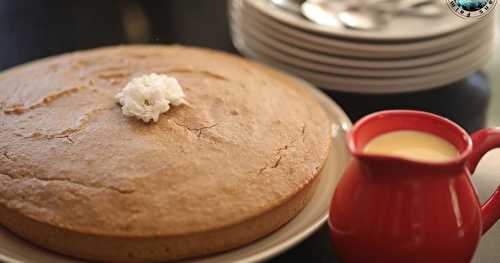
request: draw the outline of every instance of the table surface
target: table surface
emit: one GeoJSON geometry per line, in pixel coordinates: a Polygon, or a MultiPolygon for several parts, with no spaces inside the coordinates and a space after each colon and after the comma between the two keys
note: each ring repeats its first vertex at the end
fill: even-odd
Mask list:
{"type": "MultiPolygon", "coordinates": [[[[177,43],[208,47],[237,53],[230,40],[226,16],[226,5],[224,0],[212,1],[179,0],[175,1],[66,1],[62,0],[38,1],[17,0],[0,2],[0,70],[38,58],[69,51],[107,45],[142,42],[155,43],[177,43]]],[[[338,262],[330,245],[327,227],[323,226],[317,233],[287,252],[269,261],[271,262],[338,262]]],[[[485,156],[473,178],[480,196],[483,201],[493,192],[500,183],[500,150],[494,150],[485,156]]],[[[500,43],[497,42],[496,51],[484,71],[490,80],[489,95],[490,103],[486,116],[487,126],[500,126],[500,61],[500,43]]],[[[500,262],[500,223],[497,223],[482,239],[473,262],[478,263],[487,263],[500,262]]],[[[454,101],[454,104],[466,105],[469,101],[454,101]]],[[[449,96],[444,95],[437,101],[450,100],[449,96]]],[[[349,109],[348,113],[356,115],[356,107],[349,109]]],[[[468,130],[473,130],[478,127],[463,126],[468,130]]],[[[408,107],[413,107],[409,98],[408,107]]]]}

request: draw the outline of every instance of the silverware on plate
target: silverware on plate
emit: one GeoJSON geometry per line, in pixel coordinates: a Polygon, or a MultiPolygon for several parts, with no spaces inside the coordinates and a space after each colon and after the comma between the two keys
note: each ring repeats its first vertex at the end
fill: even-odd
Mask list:
{"type": "Polygon", "coordinates": [[[391,16],[415,16],[425,18],[437,17],[442,15],[443,11],[442,5],[435,0],[372,0],[370,1],[358,0],[269,0],[275,5],[289,12],[296,14],[301,14],[307,19],[317,24],[322,25],[335,27],[342,26],[357,30],[376,30],[388,24],[391,16]]]}

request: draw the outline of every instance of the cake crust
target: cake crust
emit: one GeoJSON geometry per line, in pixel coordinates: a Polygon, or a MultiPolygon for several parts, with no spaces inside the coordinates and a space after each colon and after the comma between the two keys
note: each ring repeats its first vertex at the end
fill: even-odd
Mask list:
{"type": "Polygon", "coordinates": [[[329,145],[329,123],[327,117],[314,97],[286,76],[268,68],[231,55],[206,49],[177,46],[118,46],[71,53],[38,61],[9,70],[0,75],[0,223],[17,233],[41,245],[69,255],[103,261],[156,261],[198,256],[232,248],[250,242],[272,231],[292,218],[304,206],[310,195],[313,184],[327,157],[329,145]],[[175,77],[184,89],[188,105],[176,106],[161,116],[157,123],[146,124],[123,115],[114,97],[131,78],[150,73],[162,73],[175,77]],[[121,252],[92,252],[92,243],[100,241],[105,246],[113,242],[136,242],[137,246],[121,252]],[[203,244],[210,235],[218,231],[228,237],[226,241],[211,245],[203,244]],[[69,236],[83,241],[85,248],[64,244],[69,236]],[[252,221],[254,230],[247,233],[236,230],[252,221]],[[32,227],[45,230],[38,232],[55,235],[44,238],[33,233],[32,227]],[[272,223],[255,220],[271,213],[268,220],[277,219],[272,223]],[[183,249],[175,245],[180,239],[188,242],[183,249]],[[161,246],[148,241],[157,239],[165,241],[161,246]],[[149,248],[153,252],[149,253],[135,251],[149,248]]]}

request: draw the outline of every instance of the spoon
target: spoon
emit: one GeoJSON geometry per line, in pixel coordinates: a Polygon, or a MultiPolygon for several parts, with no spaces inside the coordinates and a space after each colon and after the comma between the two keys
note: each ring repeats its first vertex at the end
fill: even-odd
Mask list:
{"type": "Polygon", "coordinates": [[[434,0],[374,0],[370,1],[356,0],[357,1],[349,0],[340,1],[324,0],[307,0],[302,4],[301,9],[303,16],[316,23],[321,25],[332,26],[337,26],[342,25],[348,28],[359,30],[375,30],[386,25],[388,21],[386,15],[406,15],[426,17],[434,17],[442,15],[443,10],[439,4],[434,0]]]}
{"type": "Polygon", "coordinates": [[[291,12],[295,14],[300,14],[301,12],[301,5],[306,1],[304,0],[270,0],[270,2],[274,5],[287,11],[291,12]]]}
{"type": "Polygon", "coordinates": [[[380,11],[389,13],[393,15],[409,15],[425,17],[434,17],[439,16],[443,14],[443,9],[441,5],[434,0],[399,0],[395,5],[394,0],[381,0],[373,7],[380,11]]]}
{"type": "Polygon", "coordinates": [[[343,9],[334,4],[329,1],[317,0],[306,0],[301,6],[300,10],[303,16],[316,24],[335,27],[341,25],[335,15],[343,9]]]}
{"type": "Polygon", "coordinates": [[[345,27],[358,30],[363,30],[365,31],[378,29],[387,24],[387,20],[385,18],[382,13],[373,8],[380,0],[366,1],[361,0],[357,0],[350,6],[346,6],[345,9],[337,13],[337,16],[339,20],[345,27]]]}
{"type": "Polygon", "coordinates": [[[377,13],[370,11],[366,11],[359,8],[350,8],[343,11],[340,11],[337,15],[338,19],[345,27],[358,30],[363,30],[365,31],[378,29],[387,24],[387,21],[377,13]]]}
{"type": "Polygon", "coordinates": [[[376,12],[370,7],[371,3],[362,0],[354,1],[342,1],[320,0],[308,0],[302,4],[301,9],[303,16],[318,24],[328,26],[343,26],[349,28],[360,30],[374,30],[386,24],[386,20],[382,17],[380,12],[376,12]]]}

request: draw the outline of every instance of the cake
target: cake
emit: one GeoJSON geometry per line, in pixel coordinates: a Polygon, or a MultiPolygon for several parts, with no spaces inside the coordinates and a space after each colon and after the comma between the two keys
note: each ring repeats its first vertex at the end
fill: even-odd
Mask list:
{"type": "Polygon", "coordinates": [[[327,115],[313,96],[296,81],[267,67],[224,53],[206,49],[178,46],[156,46],[139,45],[109,47],[71,53],[40,60],[8,70],[0,74],[0,224],[23,238],[44,248],[63,254],[84,259],[109,262],[156,262],[203,256],[239,247],[266,236],[293,218],[307,203],[313,193],[330,148],[330,125],[327,115]],[[115,96],[131,78],[150,73],[165,74],[176,78],[186,93],[186,104],[174,107],[162,115],[156,123],[147,123],[123,115],[115,96]]]}

